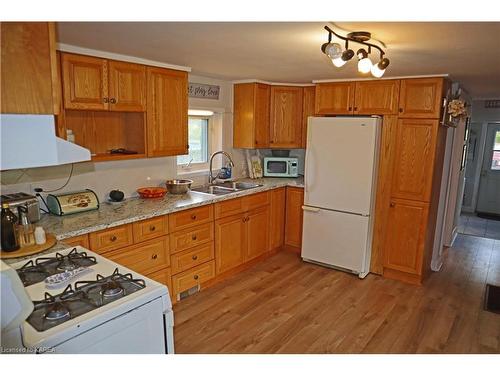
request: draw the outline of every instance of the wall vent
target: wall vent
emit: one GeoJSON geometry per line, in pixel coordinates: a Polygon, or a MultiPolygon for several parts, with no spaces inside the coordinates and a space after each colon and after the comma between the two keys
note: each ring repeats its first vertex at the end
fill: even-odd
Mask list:
{"type": "Polygon", "coordinates": [[[500,100],[485,100],[484,105],[485,108],[500,108],[500,100]]]}

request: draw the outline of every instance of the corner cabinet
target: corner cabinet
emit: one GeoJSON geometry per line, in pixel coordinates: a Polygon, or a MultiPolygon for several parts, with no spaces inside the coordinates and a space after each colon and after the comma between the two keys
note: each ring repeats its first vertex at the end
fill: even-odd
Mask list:
{"type": "Polygon", "coordinates": [[[186,72],[154,67],[147,67],[147,156],[152,157],[188,154],[188,149],[188,77],[186,72]]]}
{"type": "Polygon", "coordinates": [[[271,89],[270,142],[270,148],[297,148],[301,147],[302,141],[302,127],[303,87],[277,86],[272,86],[271,89]]]}

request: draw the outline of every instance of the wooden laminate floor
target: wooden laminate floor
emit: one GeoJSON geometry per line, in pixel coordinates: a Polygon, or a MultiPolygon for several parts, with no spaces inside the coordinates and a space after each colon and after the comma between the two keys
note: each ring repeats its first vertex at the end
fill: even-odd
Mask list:
{"type": "Polygon", "coordinates": [[[500,314],[483,311],[483,299],[486,281],[500,286],[500,241],[471,236],[459,235],[453,248],[449,248],[446,261],[441,272],[432,274],[423,287],[414,286],[372,275],[363,280],[345,273],[302,262],[297,256],[291,253],[281,252],[248,270],[182,301],[174,307],[175,321],[175,348],[177,353],[500,353],[500,314]]]}

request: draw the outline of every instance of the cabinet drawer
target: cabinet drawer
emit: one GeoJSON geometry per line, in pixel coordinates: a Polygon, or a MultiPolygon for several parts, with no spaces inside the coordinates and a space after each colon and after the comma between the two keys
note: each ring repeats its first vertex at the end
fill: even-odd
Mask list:
{"type": "Polygon", "coordinates": [[[203,244],[194,248],[171,255],[171,265],[172,273],[175,274],[185,271],[198,265],[214,259],[214,247],[213,242],[208,242],[210,243],[203,244]]]}
{"type": "Polygon", "coordinates": [[[174,232],[183,229],[195,226],[196,225],[208,222],[213,221],[213,205],[207,205],[176,213],[169,215],[169,226],[170,232],[174,232]]]}
{"type": "Polygon", "coordinates": [[[179,274],[172,276],[172,284],[175,297],[182,292],[187,290],[193,287],[209,280],[215,277],[215,261],[211,261],[179,274]]]}
{"type": "Polygon", "coordinates": [[[199,225],[194,228],[190,228],[170,234],[170,245],[172,253],[174,253],[194,247],[208,242],[213,241],[213,234],[214,232],[213,223],[206,223],[208,224],[199,225]]]}
{"type": "Polygon", "coordinates": [[[261,207],[270,203],[269,192],[267,191],[265,192],[253,194],[243,197],[244,202],[244,206],[246,211],[261,207]]]}
{"type": "Polygon", "coordinates": [[[88,249],[90,247],[89,242],[89,238],[88,234],[84,234],[86,235],[82,235],[69,238],[63,240],[63,242],[69,246],[80,246],[84,247],[88,249]]]}
{"type": "Polygon", "coordinates": [[[171,298],[173,297],[173,293],[171,279],[171,270],[170,268],[166,268],[146,275],[147,277],[160,283],[167,286],[170,294],[171,298]]]}
{"type": "Polygon", "coordinates": [[[157,271],[170,265],[169,247],[168,236],[166,236],[161,238],[152,240],[126,248],[114,251],[106,254],[106,257],[114,261],[139,273],[146,274],[157,271]]]}
{"type": "Polygon", "coordinates": [[[168,217],[166,216],[162,216],[136,222],[133,223],[133,230],[134,242],[141,242],[168,234],[168,217]]]}
{"type": "Polygon", "coordinates": [[[118,227],[107,229],[92,233],[90,233],[89,237],[91,250],[100,253],[128,246],[133,244],[132,224],[126,224],[118,227]]]}
{"type": "Polygon", "coordinates": [[[236,198],[216,203],[214,204],[215,218],[217,219],[225,217],[244,212],[245,211],[243,198],[236,198]]]}

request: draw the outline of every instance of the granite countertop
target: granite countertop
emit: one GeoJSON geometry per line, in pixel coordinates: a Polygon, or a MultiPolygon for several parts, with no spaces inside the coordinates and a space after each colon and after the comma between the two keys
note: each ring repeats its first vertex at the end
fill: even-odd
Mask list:
{"type": "Polygon", "coordinates": [[[261,187],[240,191],[220,196],[209,195],[192,191],[182,195],[174,195],[168,194],[163,198],[150,200],[138,198],[129,198],[118,204],[112,204],[102,201],[98,210],[91,211],[65,216],[43,215],[40,221],[35,224],[40,225],[47,231],[54,234],[59,241],[72,237],[141,220],[172,213],[179,211],[239,197],[269,190],[285,186],[304,187],[303,177],[298,178],[279,178],[245,179],[237,180],[262,184],[261,187]]]}

